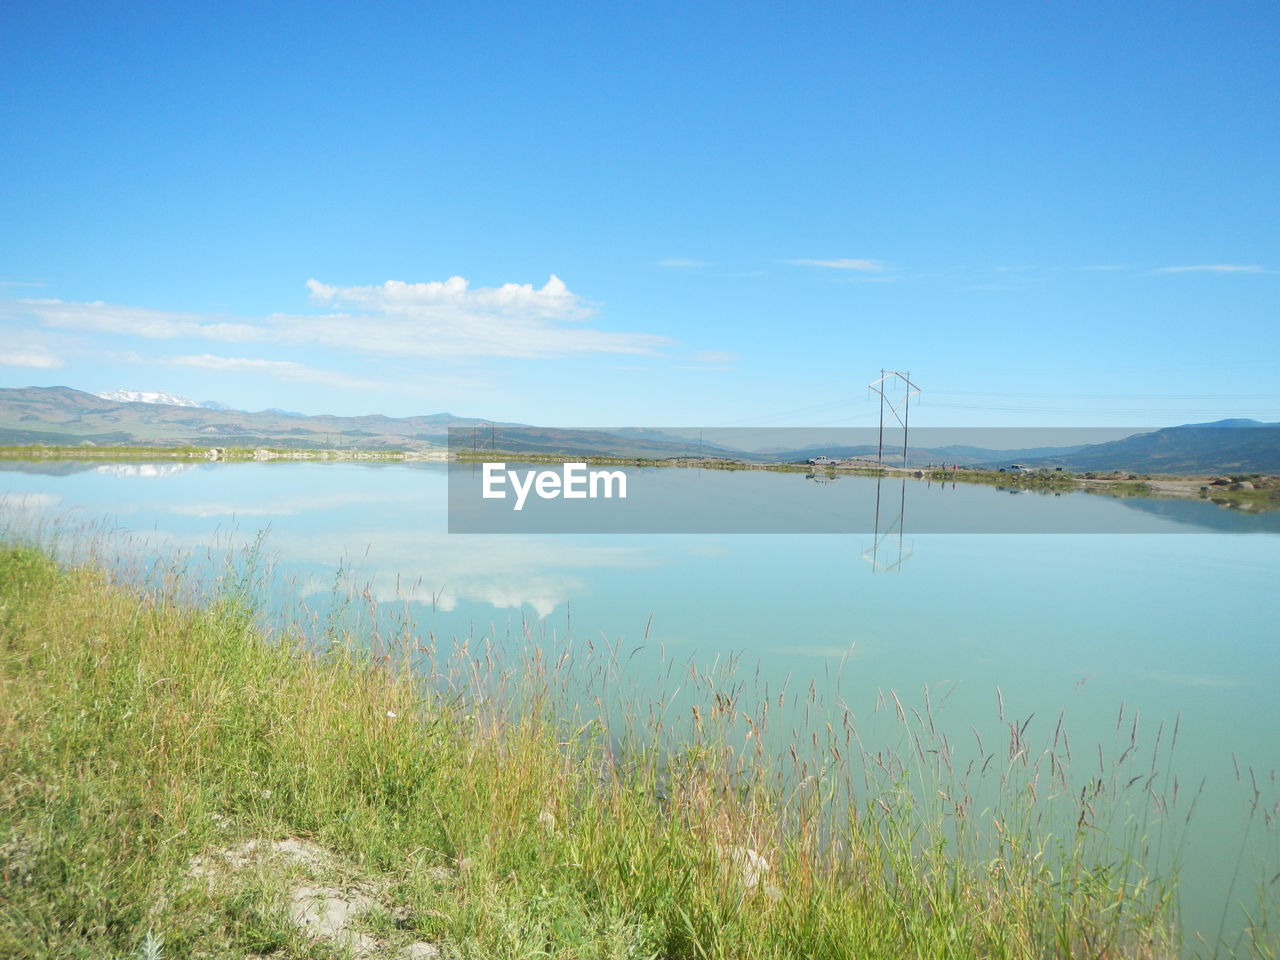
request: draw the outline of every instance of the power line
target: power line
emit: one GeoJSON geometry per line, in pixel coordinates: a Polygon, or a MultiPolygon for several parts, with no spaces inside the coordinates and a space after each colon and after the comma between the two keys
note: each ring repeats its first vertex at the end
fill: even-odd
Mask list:
{"type": "Polygon", "coordinates": [[[800,408],[768,414],[726,424],[720,424],[721,427],[754,426],[760,426],[765,421],[783,419],[849,407],[852,403],[846,399],[840,399],[800,408]]]}
{"type": "Polygon", "coordinates": [[[878,394],[880,399],[878,452],[877,461],[883,463],[883,440],[886,406],[903,430],[903,467],[907,466],[907,452],[910,398],[921,393],[919,389],[911,380],[909,372],[890,371],[882,369],[880,378],[868,385],[868,389],[878,394]],[[900,400],[892,399],[886,391],[890,383],[894,383],[894,390],[900,383],[903,394],[900,400]]]}
{"type": "MultiPolygon", "coordinates": [[[[1176,394],[1026,393],[964,390],[930,391],[929,409],[968,410],[1055,415],[1100,415],[1127,417],[1198,417],[1222,417],[1222,409],[1199,409],[1185,406],[1172,408],[1154,407],[1149,405],[1163,401],[1187,403],[1242,404],[1265,402],[1280,402],[1280,394],[1176,394]],[[1085,406],[1046,405],[1018,403],[1022,400],[1061,400],[1114,403],[1129,401],[1146,404],[1142,407],[1102,410],[1085,406]],[[939,397],[996,401],[991,403],[938,400],[939,397]]],[[[850,411],[871,402],[845,398],[777,411],[719,425],[725,427],[781,425],[776,422],[794,419],[812,419],[821,414],[850,411]]],[[[842,416],[828,421],[835,424],[859,421],[861,417],[842,416]]]]}
{"type": "Polygon", "coordinates": [[[962,396],[1008,398],[1045,399],[1142,400],[1226,401],[1249,400],[1280,400],[1280,394],[1217,394],[1213,395],[1123,394],[1043,393],[993,392],[985,391],[968,391],[964,390],[944,391],[931,391],[931,396],[962,396]]]}

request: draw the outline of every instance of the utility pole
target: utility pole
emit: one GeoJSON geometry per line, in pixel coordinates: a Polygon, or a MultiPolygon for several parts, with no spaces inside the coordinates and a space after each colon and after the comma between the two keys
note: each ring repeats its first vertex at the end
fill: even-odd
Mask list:
{"type": "MultiPolygon", "coordinates": [[[[901,483],[897,517],[886,526],[882,521],[881,486],[883,476],[877,478],[872,547],[862,554],[876,572],[899,570],[902,564],[911,555],[909,550],[904,552],[905,500],[906,477],[904,473],[901,483]],[[896,534],[898,558],[892,562],[880,561],[878,555],[881,543],[896,534]]],[[[911,381],[909,372],[882,369],[880,378],[867,386],[879,394],[880,402],[879,433],[877,463],[883,465],[885,414],[886,407],[903,430],[902,463],[905,470],[908,456],[909,401],[912,395],[920,395],[920,389],[911,381]]]]}
{"type": "MultiPolygon", "coordinates": [[[[884,416],[884,408],[885,398],[883,390],[877,390],[880,396],[879,428],[878,451],[877,462],[882,464],[883,446],[884,416]]],[[[882,367],[881,374],[881,379],[876,383],[882,383],[886,378],[885,370],[882,367]]]]}
{"type": "Polygon", "coordinates": [[[903,436],[903,467],[906,468],[907,464],[907,447],[909,415],[909,402],[911,394],[910,389],[909,371],[903,376],[908,388],[904,397],[903,436]]]}
{"type": "Polygon", "coordinates": [[[868,385],[869,389],[876,391],[880,398],[879,438],[878,444],[877,463],[883,465],[883,446],[886,406],[903,430],[903,468],[907,466],[909,410],[909,400],[912,395],[919,395],[921,391],[910,379],[910,373],[882,369],[880,378],[868,385]],[[902,391],[901,398],[896,397],[899,387],[902,391]],[[893,398],[889,394],[890,388],[895,392],[893,398]]]}

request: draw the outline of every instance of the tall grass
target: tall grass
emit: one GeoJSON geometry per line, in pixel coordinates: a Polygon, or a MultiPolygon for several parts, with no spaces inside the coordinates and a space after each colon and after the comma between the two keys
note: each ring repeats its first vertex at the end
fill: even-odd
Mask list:
{"type": "MultiPolygon", "coordinates": [[[[203,599],[180,574],[152,578],[146,591],[117,584],[97,565],[61,567],[40,550],[11,546],[0,560],[0,957],[99,957],[164,946],[166,957],[332,956],[290,925],[279,877],[258,869],[212,886],[191,875],[192,858],[248,838],[304,837],[334,852],[344,879],[375,888],[387,912],[368,920],[466,957],[1161,958],[1179,952],[1172,868],[1193,792],[1162,780],[1160,772],[1178,731],[1162,729],[1138,769],[1139,725],[1122,712],[1116,723],[1127,749],[1115,758],[1075,758],[1060,722],[1043,745],[1029,742],[1030,721],[1000,715],[1004,738],[966,751],[947,740],[928,691],[919,707],[886,693],[878,708],[896,733],[869,745],[849,711],[808,691],[752,689],[733,662],[715,670],[671,669],[672,685],[647,696],[630,679],[626,656],[617,646],[556,642],[439,644],[409,628],[380,629],[348,607],[303,629],[256,623],[250,579],[233,576],[203,599]]],[[[1247,949],[1272,957],[1260,920],[1247,949]]]]}

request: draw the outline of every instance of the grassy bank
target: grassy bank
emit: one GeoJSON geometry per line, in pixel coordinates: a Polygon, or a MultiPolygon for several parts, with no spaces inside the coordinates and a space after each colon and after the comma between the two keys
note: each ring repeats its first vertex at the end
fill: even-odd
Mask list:
{"type": "Polygon", "coordinates": [[[332,460],[385,461],[442,460],[447,457],[443,448],[431,451],[413,451],[382,449],[368,450],[348,448],[316,449],[268,447],[138,446],[96,446],[0,445],[0,460],[32,461],[59,460],[101,460],[111,462],[151,462],[171,460],[261,461],[284,460],[332,460]]]}
{"type": "Polygon", "coordinates": [[[617,711],[565,701],[564,664],[532,656],[495,679],[490,652],[464,653],[444,672],[416,636],[362,645],[335,628],[319,636],[263,635],[237,586],[194,605],[177,580],[142,597],[93,568],[63,569],[32,548],[6,548],[0,559],[0,957],[139,957],[146,941],[173,957],[306,957],[375,956],[723,958],[1173,957],[1171,891],[1148,876],[1139,862],[1145,827],[1122,849],[1106,825],[1128,774],[1123,758],[1078,794],[1064,771],[1070,750],[1057,733],[1045,751],[1025,742],[1027,723],[1010,722],[1009,739],[986,756],[1000,795],[981,803],[953,764],[945,737],[929,740],[934,715],[891,704],[909,735],[902,756],[860,751],[855,730],[828,727],[787,748],[797,767],[785,771],[760,744],[767,714],[742,715],[737,693],[694,677],[689,686],[704,693],[678,735],[635,708],[630,733],[606,735],[597,717],[617,711]],[[298,897],[333,890],[354,904],[346,940],[299,920],[298,897]],[[1043,815],[1052,796],[1068,807],[1068,818],[1043,815]]]}
{"type": "Polygon", "coordinates": [[[1232,489],[1206,486],[1208,477],[1143,476],[1120,472],[1098,477],[1091,473],[1080,476],[1063,471],[1021,473],[969,468],[953,471],[924,468],[879,467],[867,463],[817,466],[805,463],[760,463],[710,457],[648,458],[448,449],[415,450],[334,448],[312,449],[268,447],[128,446],[65,446],[32,444],[0,446],[0,460],[27,462],[70,461],[139,462],[213,460],[225,462],[346,461],[377,462],[455,461],[472,464],[499,459],[525,463],[549,463],[582,462],[595,466],[687,468],[726,471],[755,471],[817,475],[825,477],[856,476],[904,477],[940,482],[978,484],[1033,492],[1058,493],[1077,490],[1116,497],[1204,499],[1229,509],[1262,512],[1280,509],[1280,487],[1275,477],[1252,474],[1240,478],[1264,484],[1257,489],[1232,489]]]}

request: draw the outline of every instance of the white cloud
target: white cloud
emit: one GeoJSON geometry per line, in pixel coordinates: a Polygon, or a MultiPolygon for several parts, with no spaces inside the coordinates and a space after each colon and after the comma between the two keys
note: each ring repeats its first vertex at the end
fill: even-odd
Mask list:
{"type": "MultiPolygon", "coordinates": [[[[464,538],[388,525],[383,514],[338,509],[333,516],[359,519],[350,529],[337,522],[323,527],[324,533],[290,533],[286,528],[273,532],[268,542],[274,553],[287,562],[330,564],[347,555],[353,543],[365,544],[356,576],[368,576],[367,589],[379,602],[426,601],[447,612],[461,601],[486,603],[502,610],[530,606],[541,618],[583,591],[582,571],[604,569],[644,569],[660,565],[664,560],[647,547],[608,546],[552,540],[534,535],[501,536],[499,544],[486,537],[464,538]]],[[[229,550],[248,543],[253,535],[247,531],[232,531],[226,536],[229,550]]],[[[164,537],[176,543],[197,542],[188,535],[151,531],[148,538],[164,537]]],[[[316,579],[310,592],[325,594],[332,590],[333,579],[316,579]]],[[[256,504],[248,494],[245,509],[252,510],[256,504]]],[[[434,500],[426,498],[416,503],[417,509],[434,500]]],[[[248,516],[243,508],[234,512],[248,516]]]]}
{"type": "Polygon", "coordinates": [[[189,463],[139,464],[121,463],[100,464],[93,468],[92,472],[122,479],[132,479],[139,478],[148,479],[172,477],[193,471],[197,465],[189,463]]]}
{"type": "Polygon", "coordinates": [[[34,513],[51,509],[60,503],[61,497],[53,494],[32,492],[18,493],[7,493],[0,493],[0,510],[17,513],[34,513]]]}
{"type": "Polygon", "coordinates": [[[1145,671],[1140,674],[1155,680],[1186,686],[1229,689],[1243,687],[1248,685],[1247,681],[1241,677],[1206,674],[1187,674],[1145,671]]]}
{"type": "Polygon", "coordinates": [[[793,259],[785,262],[794,265],[819,267],[831,269],[871,272],[878,272],[884,270],[885,266],[881,261],[866,259],[793,259]]]}
{"type": "Polygon", "coordinates": [[[236,343],[263,342],[322,345],[342,350],[402,357],[466,358],[471,357],[547,358],[586,354],[654,355],[673,341],[653,334],[602,331],[585,325],[595,313],[594,306],[570,290],[554,275],[541,287],[511,283],[489,288],[471,288],[463,277],[424,283],[389,281],[380,285],[339,287],[312,280],[306,283],[313,301],[341,311],[316,315],[276,314],[261,320],[229,321],[216,317],[91,302],[68,302],[55,299],[24,299],[15,305],[26,318],[35,317],[44,327],[162,339],[186,337],[236,343]]]}
{"type": "Polygon", "coordinates": [[[689,269],[706,267],[710,264],[701,260],[685,258],[668,258],[656,261],[655,264],[663,267],[679,269],[689,269]]]}
{"type": "Polygon", "coordinates": [[[377,379],[354,377],[337,371],[313,367],[299,362],[247,357],[230,357],[210,354],[163,357],[156,361],[164,364],[230,373],[249,373],[268,376],[289,382],[315,384],[343,389],[419,394],[430,397],[440,388],[488,388],[486,381],[473,373],[466,376],[431,372],[411,375],[393,372],[377,379]]]}
{"type": "Polygon", "coordinates": [[[1195,265],[1164,267],[1155,269],[1153,273],[1179,273],[1202,272],[1225,273],[1264,273],[1271,272],[1258,265],[1210,264],[1205,265],[1195,265]]]}
{"type": "Polygon", "coordinates": [[[735,362],[740,359],[739,355],[731,352],[714,350],[704,350],[694,354],[689,358],[692,362],[702,364],[727,364],[735,362]]]}
{"type": "Polygon", "coordinates": [[[231,516],[291,516],[319,511],[345,509],[355,506],[367,506],[372,503],[387,503],[385,495],[376,496],[368,493],[332,493],[319,495],[295,495],[242,503],[210,502],[174,505],[167,508],[169,513],[204,518],[231,516]]]}
{"type": "Polygon", "coordinates": [[[461,276],[441,282],[408,284],[392,280],[379,286],[335,287],[311,279],[307,284],[314,301],[355,308],[362,312],[309,316],[276,316],[269,318],[280,339],[290,342],[313,342],[333,347],[402,356],[437,357],[500,357],[543,358],[592,353],[653,354],[671,341],[656,335],[599,331],[581,325],[595,313],[594,308],[553,275],[541,289],[528,284],[508,284],[494,288],[471,288],[461,276]]]}
{"type": "Polygon", "coordinates": [[[292,382],[321,384],[335,387],[359,389],[387,389],[387,383],[351,377],[338,372],[314,368],[294,361],[280,361],[255,358],[227,357],[208,354],[169,357],[164,362],[174,365],[224,372],[250,372],[267,375],[292,382]]]}
{"type": "Polygon", "coordinates": [[[23,349],[0,352],[0,365],[48,369],[57,368],[63,365],[62,359],[38,348],[33,349],[23,349]]]}
{"type": "Polygon", "coordinates": [[[456,275],[445,281],[418,283],[391,281],[375,286],[335,287],[312,279],[306,283],[313,299],[320,302],[344,303],[386,313],[412,313],[441,306],[507,314],[540,316],[574,320],[586,319],[593,311],[553,273],[542,288],[534,288],[532,284],[508,283],[496,288],[470,288],[467,280],[456,275]]]}
{"type": "Polygon", "coordinates": [[[233,342],[247,342],[263,339],[263,330],[251,324],[219,322],[197,315],[107,304],[101,301],[89,302],[69,302],[56,299],[33,299],[18,300],[21,306],[47,327],[102,333],[131,335],[152,339],[170,339],[178,337],[194,337],[233,342]]]}

